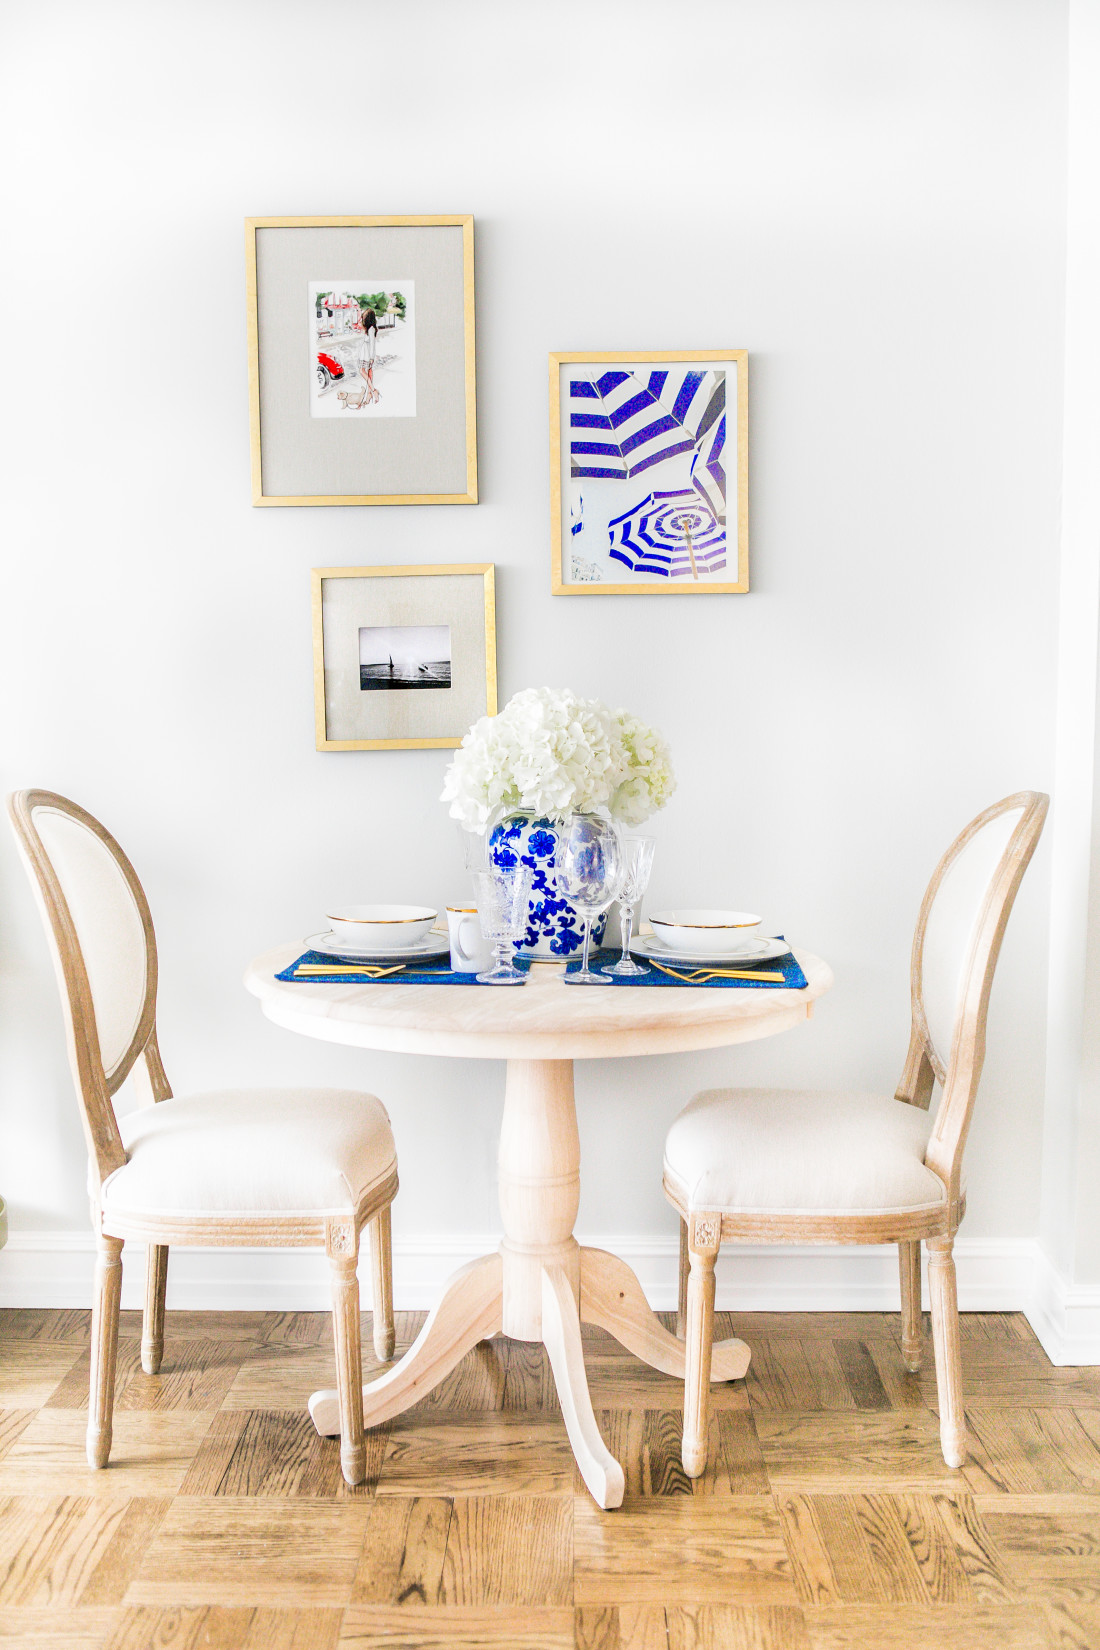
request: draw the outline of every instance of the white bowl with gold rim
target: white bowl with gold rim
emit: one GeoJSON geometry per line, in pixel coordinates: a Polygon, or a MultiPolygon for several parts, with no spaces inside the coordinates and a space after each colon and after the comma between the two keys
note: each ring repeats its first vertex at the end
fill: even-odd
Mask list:
{"type": "Polygon", "coordinates": [[[648,921],[656,938],[671,950],[691,952],[704,955],[733,956],[757,937],[762,919],[754,914],[727,910],[703,908],[671,910],[649,915],[648,921]]]}
{"type": "Polygon", "coordinates": [[[412,905],[390,904],[336,906],[325,913],[333,934],[339,941],[363,950],[398,951],[414,946],[429,933],[439,913],[435,908],[412,905]]]}

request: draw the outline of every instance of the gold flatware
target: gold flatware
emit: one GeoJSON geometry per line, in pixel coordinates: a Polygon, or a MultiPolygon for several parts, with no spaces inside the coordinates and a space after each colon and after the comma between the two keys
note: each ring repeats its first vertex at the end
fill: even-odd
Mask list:
{"type": "Polygon", "coordinates": [[[350,978],[359,978],[365,976],[369,979],[380,979],[407,971],[423,976],[447,977],[451,972],[450,968],[419,968],[409,964],[387,966],[360,964],[302,964],[295,972],[293,979],[306,979],[320,977],[330,978],[337,975],[350,978]]]}
{"type": "Polygon", "coordinates": [[[651,956],[647,956],[646,961],[649,965],[685,983],[695,983],[700,984],[712,979],[760,980],[770,983],[785,983],[785,976],[780,972],[757,970],[694,969],[686,973],[656,962],[651,956]]]}

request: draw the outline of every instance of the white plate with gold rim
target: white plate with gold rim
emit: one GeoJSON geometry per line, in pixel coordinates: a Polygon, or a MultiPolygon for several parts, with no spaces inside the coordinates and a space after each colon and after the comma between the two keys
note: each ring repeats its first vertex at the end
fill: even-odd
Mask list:
{"type": "Polygon", "coordinates": [[[785,940],[776,938],[758,938],[744,941],[738,948],[717,954],[713,952],[705,953],[668,947],[650,933],[631,940],[631,953],[642,959],[677,964],[703,965],[716,962],[752,966],[790,955],[791,948],[785,940]]]}
{"type": "Polygon", "coordinates": [[[750,940],[767,937],[761,933],[761,916],[749,912],[716,908],[682,908],[649,913],[649,926],[656,937],[671,950],[709,955],[724,955],[741,948],[750,940]]]}
{"type": "Polygon", "coordinates": [[[441,935],[431,932],[415,945],[398,949],[391,947],[387,950],[374,949],[351,946],[328,931],[308,937],[303,943],[306,948],[332,957],[358,961],[398,962],[414,960],[426,960],[450,953],[449,938],[445,933],[441,935]]]}

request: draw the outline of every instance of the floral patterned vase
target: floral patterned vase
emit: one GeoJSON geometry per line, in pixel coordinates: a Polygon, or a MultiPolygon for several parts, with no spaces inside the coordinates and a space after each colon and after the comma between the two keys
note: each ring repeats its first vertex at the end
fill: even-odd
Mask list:
{"type": "MultiPolygon", "coordinates": [[[[549,820],[524,812],[507,815],[490,831],[489,852],[492,864],[507,867],[518,861],[532,869],[533,875],[527,932],[517,950],[523,955],[549,960],[570,957],[583,946],[583,922],[572,905],[558,893],[553,864],[558,838],[557,827],[549,820]]],[[[608,915],[604,912],[593,923],[593,945],[600,944],[608,915]]]]}

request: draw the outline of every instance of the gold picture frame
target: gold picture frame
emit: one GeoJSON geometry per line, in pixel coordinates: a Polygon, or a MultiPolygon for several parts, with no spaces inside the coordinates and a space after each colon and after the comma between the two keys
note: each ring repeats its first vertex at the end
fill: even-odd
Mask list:
{"type": "Polygon", "coordinates": [[[246,219],[246,249],[252,502],[258,506],[477,504],[473,219],[469,214],[412,216],[260,217],[246,219]],[[415,298],[408,313],[402,292],[379,291],[380,313],[341,302],[336,320],[320,307],[324,298],[346,299],[347,291],[319,292],[323,285],[358,284],[382,287],[391,282],[415,298]],[[336,355],[321,342],[344,328],[336,355]],[[390,353],[378,342],[388,326],[393,329],[390,353]]]}
{"type": "Polygon", "coordinates": [[[559,352],[549,357],[552,590],[555,595],[741,594],[749,590],[748,519],[748,351],[740,349],[707,351],[559,352]],[[641,366],[662,368],[643,376],[628,369],[641,366]],[[608,373],[577,372],[577,368],[610,368],[608,373]],[[727,504],[727,473],[735,496],[727,504]],[[730,374],[735,378],[734,394],[727,394],[730,374]]]}
{"type": "Polygon", "coordinates": [[[311,572],[316,748],[321,751],[455,748],[478,717],[497,713],[495,564],[433,565],[319,568],[311,572]]]}

